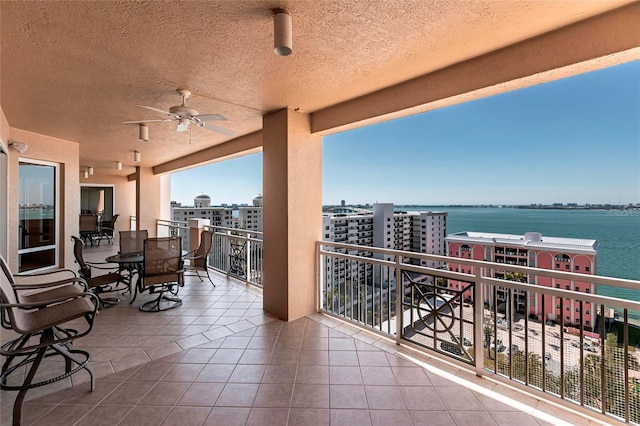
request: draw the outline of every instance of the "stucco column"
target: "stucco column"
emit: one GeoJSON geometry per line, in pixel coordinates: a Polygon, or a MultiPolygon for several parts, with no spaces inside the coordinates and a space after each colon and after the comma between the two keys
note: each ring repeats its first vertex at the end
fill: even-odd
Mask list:
{"type": "Polygon", "coordinates": [[[157,232],[156,219],[170,219],[170,183],[169,176],[161,175],[153,175],[153,168],[141,167],[136,167],[135,177],[136,181],[136,221],[138,230],[147,230],[150,237],[156,236],[157,232]]]}
{"type": "Polygon", "coordinates": [[[320,135],[310,133],[310,115],[294,112],[288,108],[266,115],[263,119],[263,268],[264,279],[263,304],[266,311],[284,320],[294,320],[315,311],[317,293],[315,281],[315,242],[322,238],[322,139],[320,135]]]}

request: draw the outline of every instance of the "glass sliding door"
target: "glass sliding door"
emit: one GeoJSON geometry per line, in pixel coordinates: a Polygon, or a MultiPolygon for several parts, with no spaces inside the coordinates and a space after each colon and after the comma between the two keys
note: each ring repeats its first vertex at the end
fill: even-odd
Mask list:
{"type": "Polygon", "coordinates": [[[58,198],[58,165],[51,163],[28,161],[19,162],[19,246],[18,255],[20,272],[31,271],[57,266],[58,253],[58,220],[57,216],[58,198]]]}

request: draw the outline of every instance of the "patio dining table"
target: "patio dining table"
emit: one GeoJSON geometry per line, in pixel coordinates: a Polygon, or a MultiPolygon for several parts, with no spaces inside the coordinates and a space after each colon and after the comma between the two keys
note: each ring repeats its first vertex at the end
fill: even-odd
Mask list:
{"type": "Polygon", "coordinates": [[[118,264],[120,270],[127,270],[129,273],[129,291],[131,295],[130,305],[134,302],[137,295],[137,288],[132,289],[133,282],[132,278],[134,274],[139,274],[143,266],[144,258],[144,252],[136,252],[132,253],[120,253],[106,257],[105,261],[118,264]]]}

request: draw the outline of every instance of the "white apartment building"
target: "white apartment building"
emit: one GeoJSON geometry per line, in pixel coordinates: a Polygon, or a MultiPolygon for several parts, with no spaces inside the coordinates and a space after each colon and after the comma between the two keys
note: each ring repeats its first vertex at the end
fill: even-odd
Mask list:
{"type": "Polygon", "coordinates": [[[258,194],[252,201],[252,206],[242,206],[238,208],[238,226],[239,228],[248,230],[262,232],[262,195],[258,194]]]}
{"type": "MultiPolygon", "coordinates": [[[[430,254],[445,255],[446,251],[445,239],[446,235],[446,212],[412,212],[394,211],[393,203],[374,203],[372,212],[357,208],[354,213],[323,213],[323,240],[364,246],[368,246],[430,254]]],[[[370,252],[364,252],[356,250],[334,249],[336,251],[368,257],[375,256],[370,252]]],[[[443,262],[428,261],[422,260],[420,265],[438,268],[445,267],[443,262]]],[[[345,269],[339,264],[335,264],[341,276],[340,268],[345,269]]],[[[379,256],[390,261],[392,256],[379,256]]]]}
{"type": "Polygon", "coordinates": [[[211,206],[211,198],[205,194],[199,194],[194,199],[194,206],[182,206],[177,203],[172,203],[171,212],[171,217],[173,221],[179,221],[184,222],[194,218],[198,218],[209,219],[212,226],[229,227],[233,227],[233,211],[231,207],[211,206]]]}

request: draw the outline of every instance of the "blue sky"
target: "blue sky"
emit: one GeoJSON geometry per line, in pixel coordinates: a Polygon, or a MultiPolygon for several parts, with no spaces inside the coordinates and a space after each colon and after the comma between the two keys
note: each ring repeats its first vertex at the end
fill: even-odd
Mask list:
{"type": "MultiPolygon", "coordinates": [[[[517,204],[566,202],[587,203],[640,203],[640,60],[630,63],[467,103],[324,137],[323,146],[323,204],[338,204],[343,198],[349,205],[391,201],[396,204],[517,204]]],[[[172,200],[192,205],[194,195],[204,192],[211,196],[213,204],[230,203],[250,203],[255,195],[262,192],[262,154],[248,156],[172,174],[172,200]]]]}

